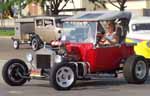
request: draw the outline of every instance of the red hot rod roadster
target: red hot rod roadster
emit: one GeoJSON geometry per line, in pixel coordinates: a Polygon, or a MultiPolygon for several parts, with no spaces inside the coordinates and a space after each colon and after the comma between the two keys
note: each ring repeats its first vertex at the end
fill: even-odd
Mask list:
{"type": "Polygon", "coordinates": [[[19,86],[24,84],[28,80],[34,77],[41,78],[48,78],[52,85],[56,90],[67,90],[71,89],[77,80],[83,80],[90,79],[97,74],[101,74],[106,73],[111,74],[115,77],[117,77],[118,72],[122,71],[127,82],[130,83],[139,84],[144,83],[147,78],[148,74],[148,64],[146,60],[143,56],[135,55],[133,48],[134,44],[128,44],[123,42],[113,45],[101,45],[97,44],[101,37],[106,32],[105,21],[109,20],[113,20],[116,22],[121,20],[121,24],[123,31],[121,32],[128,31],[128,23],[130,19],[131,15],[129,12],[124,12],[108,11],[106,12],[84,12],[68,18],[63,20],[64,22],[63,26],[64,28],[62,32],[61,41],[55,41],[51,42],[51,46],[46,45],[41,49],[35,52],[35,55],[29,54],[27,57],[27,59],[30,64],[29,66],[23,61],[19,59],[11,59],[4,65],[2,74],[4,81],[8,84],[12,86],[19,86]],[[32,74],[33,70],[40,70],[38,76],[32,74]],[[32,64],[33,59],[35,62],[35,64],[32,64]]]}

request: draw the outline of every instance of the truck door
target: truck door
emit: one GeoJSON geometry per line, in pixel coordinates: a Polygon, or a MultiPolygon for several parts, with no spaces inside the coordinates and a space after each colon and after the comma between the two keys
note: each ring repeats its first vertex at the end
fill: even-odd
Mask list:
{"type": "Polygon", "coordinates": [[[43,19],[36,19],[35,22],[35,32],[42,40],[44,27],[44,23],[43,19]]]}
{"type": "Polygon", "coordinates": [[[44,27],[43,31],[44,33],[43,34],[45,38],[45,41],[50,42],[52,40],[56,40],[56,37],[55,32],[56,34],[55,30],[56,32],[55,27],[54,19],[49,18],[47,19],[48,18],[44,19],[44,27]]]}

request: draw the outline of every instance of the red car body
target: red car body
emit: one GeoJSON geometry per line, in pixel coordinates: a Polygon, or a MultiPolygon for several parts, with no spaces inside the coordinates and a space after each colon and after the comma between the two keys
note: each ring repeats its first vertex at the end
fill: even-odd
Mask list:
{"type": "Polygon", "coordinates": [[[117,46],[110,46],[106,47],[94,48],[93,44],[83,44],[75,43],[71,43],[66,45],[68,53],[68,54],[75,55],[79,58],[80,58],[81,63],[82,62],[88,62],[90,65],[90,69],[92,73],[97,72],[109,72],[115,70],[120,67],[120,64],[123,59],[125,60],[128,57],[134,54],[133,45],[132,46],[130,45],[124,44],[117,46]]]}

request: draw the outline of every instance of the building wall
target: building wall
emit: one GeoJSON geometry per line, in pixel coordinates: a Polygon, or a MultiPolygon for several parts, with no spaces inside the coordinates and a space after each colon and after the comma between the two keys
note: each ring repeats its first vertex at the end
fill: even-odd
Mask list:
{"type": "MultiPolygon", "coordinates": [[[[141,10],[148,7],[150,8],[150,0],[147,0],[147,3],[146,0],[128,0],[128,2],[126,4],[127,7],[126,10],[130,10],[132,11],[136,14],[143,14],[141,10]]],[[[82,8],[86,8],[87,11],[92,10],[94,10],[95,8],[95,6],[90,2],[88,1],[90,0],[70,0],[65,8],[66,9],[82,8]]],[[[22,13],[26,15],[30,15],[33,16],[38,15],[42,15],[42,10],[39,4],[36,4],[32,3],[28,5],[22,13]]],[[[109,11],[110,10],[120,10],[118,9],[109,3],[106,4],[106,5],[109,11]]],[[[75,12],[66,12],[68,13],[62,12],[62,14],[75,14],[75,12]]],[[[96,8],[97,11],[98,10],[104,10],[101,8],[96,8]]],[[[63,2],[60,7],[61,8],[64,4],[64,2],[63,2]]]]}
{"type": "MultiPolygon", "coordinates": [[[[71,9],[78,8],[82,8],[81,0],[72,0],[74,1],[70,0],[67,5],[66,5],[64,9],[71,9]]],[[[69,15],[67,14],[72,15],[76,13],[74,12],[62,12],[59,14],[64,14],[69,15]]],[[[63,1],[59,8],[59,9],[63,8],[61,7],[66,3],[64,2],[63,1]]]]}
{"type": "Polygon", "coordinates": [[[42,7],[41,9],[40,4],[36,3],[38,4],[34,3],[30,3],[32,4],[27,5],[25,9],[23,11],[22,9],[22,14],[26,16],[29,16],[27,15],[32,16],[42,15],[43,11],[42,13],[42,7]]]}
{"type": "MultiPolygon", "coordinates": [[[[86,10],[93,10],[94,9],[94,5],[90,2],[87,0],[70,0],[64,9],[68,9],[81,8],[86,8],[86,10]]],[[[22,13],[25,15],[29,15],[33,16],[38,15],[42,15],[42,10],[39,4],[36,4],[32,3],[30,4],[24,9],[22,13]]],[[[68,13],[63,12],[60,14],[75,14],[75,12],[66,12],[68,13]]],[[[61,3],[60,7],[61,9],[64,4],[64,2],[62,2],[62,5],[61,3]]]]}
{"type": "MultiPolygon", "coordinates": [[[[73,0],[73,3],[72,0],[70,0],[65,8],[66,9],[77,8],[81,8],[82,7],[82,3],[81,0],[73,0]]],[[[64,4],[65,3],[61,4],[64,5],[64,4]]]]}
{"type": "Polygon", "coordinates": [[[146,2],[146,7],[149,8],[150,8],[150,0],[145,0],[146,2]]]}
{"type": "MultiPolygon", "coordinates": [[[[131,0],[127,2],[126,1],[126,6],[127,6],[125,10],[132,12],[132,15],[135,16],[150,16],[149,11],[150,13],[150,0],[145,1],[147,0],[131,0]]],[[[106,4],[106,5],[109,11],[110,10],[120,10],[109,3],[106,4]]]]}
{"type": "MultiPolygon", "coordinates": [[[[140,0],[136,1],[129,1],[126,3],[127,9],[126,7],[127,10],[132,9],[140,9],[147,8],[146,3],[146,2],[147,1],[143,0],[138,1],[140,0]]],[[[118,10],[118,9],[109,3],[106,4],[106,5],[109,10],[118,10]]]]}
{"type": "Polygon", "coordinates": [[[81,0],[81,3],[84,8],[86,8],[86,10],[94,10],[94,5],[90,2],[87,0],[81,0]]]}
{"type": "MultiPolygon", "coordinates": [[[[94,9],[94,5],[87,0],[73,0],[73,3],[72,0],[70,0],[67,5],[64,9],[68,9],[81,8],[86,8],[87,11],[92,10],[94,9]]],[[[74,14],[77,12],[66,12],[70,14],[74,14]]],[[[65,14],[65,12],[62,13],[65,14]]],[[[63,5],[63,4],[62,3],[62,5],[63,5]]]]}
{"type": "Polygon", "coordinates": [[[76,6],[73,6],[73,4],[72,0],[71,0],[70,1],[65,8],[67,9],[71,8],[75,8],[74,7],[77,8],[86,8],[88,10],[93,10],[94,8],[94,3],[93,5],[90,1],[89,3],[89,0],[73,0],[74,1],[74,5],[76,6]]]}

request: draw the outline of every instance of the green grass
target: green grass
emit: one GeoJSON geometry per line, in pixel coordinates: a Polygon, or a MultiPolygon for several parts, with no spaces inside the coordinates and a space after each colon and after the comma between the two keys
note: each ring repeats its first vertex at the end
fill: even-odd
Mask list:
{"type": "Polygon", "coordinates": [[[16,33],[15,32],[14,30],[0,30],[0,36],[12,36],[16,33]]]}

